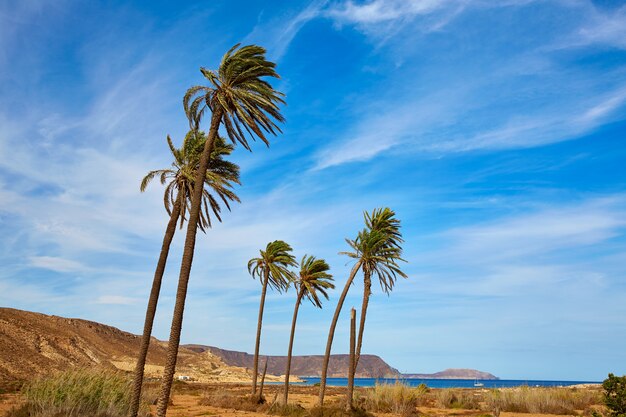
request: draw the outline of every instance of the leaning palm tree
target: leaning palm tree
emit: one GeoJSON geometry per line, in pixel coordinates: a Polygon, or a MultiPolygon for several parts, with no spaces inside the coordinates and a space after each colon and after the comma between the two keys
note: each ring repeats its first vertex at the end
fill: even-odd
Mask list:
{"type": "Polygon", "coordinates": [[[308,298],[315,307],[322,308],[322,304],[318,293],[328,299],[327,290],[336,288],[334,287],[332,275],[327,272],[330,268],[325,260],[305,255],[300,262],[300,270],[298,278],[294,283],[297,290],[297,296],[292,321],[291,332],[288,350],[285,378],[285,384],[283,402],[286,406],[288,400],[289,380],[293,345],[295,330],[299,307],[304,297],[308,298]]]}
{"type": "MultiPolygon", "coordinates": [[[[277,122],[285,121],[279,110],[279,105],[284,102],[282,93],[275,90],[263,77],[279,77],[275,70],[275,63],[265,60],[265,48],[253,45],[240,47],[238,43],[224,55],[217,71],[201,68],[201,72],[209,82],[210,86],[196,86],[189,89],[183,100],[186,113],[193,128],[198,128],[207,109],[211,111],[211,123],[196,175],[196,180],[201,181],[207,169],[215,140],[218,135],[218,129],[222,124],[229,139],[249,149],[246,134],[253,140],[257,137],[267,144],[269,143],[265,135],[280,132],[277,122]]],[[[192,264],[198,223],[200,218],[202,191],[196,187],[192,196],[175,304],[161,389],[157,405],[157,417],[165,417],[175,370],[188,283],[192,264]]]]}
{"type": "MultiPolygon", "coordinates": [[[[344,301],[358,271],[362,268],[369,273],[368,277],[371,281],[371,274],[380,271],[381,285],[386,285],[387,291],[392,288],[397,275],[406,276],[398,267],[397,262],[401,260],[401,247],[402,239],[399,230],[399,223],[395,218],[395,213],[391,210],[387,208],[374,210],[372,214],[364,213],[366,228],[359,232],[355,240],[346,239],[347,244],[355,251],[346,253],[342,252],[356,260],[338,302],[330,327],[322,369],[318,402],[322,407],[324,398],[329,361],[335,330],[344,301]],[[377,269],[372,269],[372,260],[381,262],[377,269]],[[364,256],[361,250],[365,250],[366,256],[364,256]]],[[[362,319],[364,327],[364,315],[362,314],[362,319]]],[[[365,312],[367,306],[366,303],[363,312],[365,312]]],[[[356,352],[361,352],[359,347],[356,352]]]]}
{"type": "Polygon", "coordinates": [[[365,221],[368,232],[361,240],[348,242],[353,251],[342,253],[352,258],[361,260],[364,279],[364,288],[355,358],[355,371],[359,361],[363,338],[363,334],[369,300],[371,293],[371,279],[373,275],[378,278],[382,291],[388,295],[392,290],[398,276],[408,278],[398,265],[399,261],[406,262],[402,257],[402,250],[401,245],[403,241],[400,231],[400,222],[395,216],[395,212],[387,207],[383,209],[376,209],[370,214],[365,212],[365,221]]]}
{"type": "Polygon", "coordinates": [[[280,292],[286,291],[291,283],[295,279],[294,275],[288,268],[298,265],[295,258],[291,253],[292,249],[285,241],[277,240],[272,242],[268,243],[265,250],[260,250],[260,256],[257,258],[252,258],[248,263],[248,271],[254,278],[258,277],[262,285],[262,289],[259,309],[256,338],[253,366],[252,383],[252,394],[256,395],[256,389],[260,341],[265,299],[268,286],[275,289],[280,292]]]}
{"type": "MultiPolygon", "coordinates": [[[[403,261],[401,244],[403,240],[399,231],[400,223],[395,217],[395,213],[389,208],[373,210],[372,216],[366,213],[366,226],[365,233],[361,234],[357,240],[348,242],[353,251],[343,253],[350,257],[361,261],[364,280],[364,289],[354,363],[352,372],[356,373],[360,357],[365,323],[368,305],[371,294],[371,276],[377,277],[383,291],[388,294],[392,290],[398,275],[406,279],[407,275],[399,267],[398,262],[403,261]]],[[[355,375],[353,374],[350,379],[353,384],[355,375]]],[[[349,387],[350,393],[353,387],[349,387]]]]}
{"type": "MultiPolygon", "coordinates": [[[[175,147],[170,137],[167,135],[167,142],[174,161],[170,168],[151,171],[143,178],[140,188],[143,193],[154,178],[159,178],[162,184],[167,184],[164,195],[164,206],[170,217],[164,237],[160,255],[154,275],[152,287],[147,308],[140,348],[134,375],[134,382],[130,417],[136,417],[139,408],[145,364],[163,276],[171,243],[175,234],[176,225],[179,220],[181,229],[185,220],[194,186],[195,173],[206,138],[203,132],[190,131],[186,136],[180,149],[175,147]]],[[[232,191],[233,183],[240,184],[239,175],[239,166],[222,158],[231,154],[235,147],[226,143],[223,138],[218,138],[214,147],[211,161],[203,183],[202,213],[198,226],[203,231],[212,225],[209,210],[221,222],[219,198],[230,211],[230,201],[240,202],[239,197],[232,191]]]]}

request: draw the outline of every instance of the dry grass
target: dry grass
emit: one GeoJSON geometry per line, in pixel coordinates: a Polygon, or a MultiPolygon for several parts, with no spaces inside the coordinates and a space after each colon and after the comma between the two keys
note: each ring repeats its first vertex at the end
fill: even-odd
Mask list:
{"type": "Polygon", "coordinates": [[[198,402],[199,405],[206,405],[220,408],[244,411],[263,412],[267,411],[269,407],[264,398],[259,400],[258,396],[249,394],[243,395],[223,390],[206,392],[198,402]]]}
{"type": "Polygon", "coordinates": [[[466,390],[449,388],[447,389],[438,389],[435,395],[435,403],[438,407],[448,409],[480,409],[480,394],[474,390],[466,390]]]}
{"type": "Polygon", "coordinates": [[[373,388],[366,390],[362,396],[357,399],[357,403],[367,410],[374,412],[393,413],[408,416],[416,414],[416,407],[425,403],[428,388],[423,384],[417,387],[411,387],[398,381],[394,384],[376,384],[373,388]]]}
{"type": "Polygon", "coordinates": [[[339,403],[335,404],[330,404],[321,408],[317,407],[312,408],[309,412],[309,417],[375,417],[371,413],[361,408],[356,408],[351,410],[347,410],[344,404],[339,403]]]}
{"type": "Polygon", "coordinates": [[[485,396],[485,404],[495,415],[501,411],[526,413],[541,414],[556,414],[569,415],[576,414],[576,410],[587,410],[594,405],[598,405],[602,403],[601,393],[596,390],[569,388],[538,388],[520,387],[520,388],[501,390],[491,390],[485,396]]]}
{"type": "Polygon", "coordinates": [[[268,414],[286,417],[304,417],[309,415],[308,411],[303,407],[299,405],[291,403],[286,404],[282,404],[275,402],[270,406],[268,410],[268,414]]]}
{"type": "MultiPolygon", "coordinates": [[[[129,412],[131,397],[131,382],[129,378],[120,373],[100,370],[79,369],[58,373],[51,376],[36,379],[24,386],[22,391],[27,403],[21,408],[13,410],[8,416],[53,417],[61,416],[68,417],[125,417],[129,412]]],[[[147,407],[143,407],[140,415],[145,416],[147,412],[147,407]]]]}

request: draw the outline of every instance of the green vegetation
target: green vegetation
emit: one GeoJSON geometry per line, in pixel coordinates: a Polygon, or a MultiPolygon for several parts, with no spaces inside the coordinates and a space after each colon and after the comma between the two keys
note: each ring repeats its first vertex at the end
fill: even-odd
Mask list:
{"type": "MultiPolygon", "coordinates": [[[[34,380],[25,386],[22,391],[26,401],[25,406],[13,412],[13,416],[22,415],[36,417],[54,417],[58,416],[71,417],[82,417],[86,416],[99,417],[126,417],[130,411],[131,401],[131,380],[120,373],[101,370],[80,369],[63,372],[34,380]]],[[[147,415],[147,405],[140,409],[140,415],[147,415]]]]}
{"type": "Polygon", "coordinates": [[[614,417],[626,417],[626,376],[618,377],[611,373],[610,372],[607,379],[603,381],[602,386],[604,390],[603,397],[604,403],[608,409],[611,416],[614,417]]]}

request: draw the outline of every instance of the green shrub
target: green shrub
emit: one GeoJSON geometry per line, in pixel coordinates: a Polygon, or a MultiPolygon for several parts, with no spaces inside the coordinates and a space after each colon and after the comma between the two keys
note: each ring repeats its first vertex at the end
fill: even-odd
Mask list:
{"type": "MultiPolygon", "coordinates": [[[[80,369],[76,370],[70,370],[34,380],[24,386],[23,392],[30,415],[34,417],[45,417],[61,415],[67,417],[81,417],[85,416],[100,417],[123,417],[128,414],[130,406],[132,387],[130,379],[121,373],[96,369],[80,369]]],[[[147,407],[143,406],[142,415],[146,415],[147,407]]]]}
{"type": "Polygon", "coordinates": [[[617,377],[610,373],[602,385],[604,392],[603,396],[604,402],[613,417],[622,417],[626,416],[626,376],[617,377]]]}

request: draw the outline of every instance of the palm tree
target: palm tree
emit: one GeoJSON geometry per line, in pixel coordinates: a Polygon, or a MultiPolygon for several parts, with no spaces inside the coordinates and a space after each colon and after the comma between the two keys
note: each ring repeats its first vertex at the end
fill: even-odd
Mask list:
{"type": "MultiPolygon", "coordinates": [[[[365,314],[369,297],[368,279],[371,283],[371,274],[375,272],[379,276],[383,290],[390,291],[398,275],[407,277],[398,267],[397,262],[402,260],[400,244],[402,239],[399,229],[399,222],[395,217],[395,213],[388,208],[374,210],[371,215],[366,212],[364,214],[366,228],[359,232],[355,240],[345,239],[354,252],[341,252],[356,260],[338,302],[330,327],[320,381],[319,406],[323,405],[328,367],[334,334],[341,310],[350,287],[359,269],[363,268],[367,297],[364,301],[362,311],[361,324],[364,328],[365,314]]],[[[357,363],[359,358],[361,342],[358,342],[356,361],[357,363]]],[[[362,330],[360,326],[359,340],[362,341],[362,330]]],[[[356,371],[356,362],[354,367],[356,371]]]]}
{"type": "MultiPolygon", "coordinates": [[[[164,206],[170,217],[164,237],[160,255],[154,275],[137,362],[134,375],[134,384],[130,417],[136,417],[138,413],[146,358],[163,276],[171,243],[175,234],[176,225],[179,220],[181,229],[189,206],[194,184],[195,172],[206,137],[203,132],[190,131],[186,136],[180,149],[175,147],[169,135],[167,137],[167,143],[174,159],[171,168],[151,171],[142,180],[140,189],[143,193],[151,181],[158,177],[162,184],[168,183],[164,195],[164,206]]],[[[232,153],[234,146],[225,143],[223,138],[217,138],[209,168],[205,176],[202,203],[203,209],[198,227],[204,232],[211,224],[209,208],[220,222],[221,207],[214,195],[215,193],[230,211],[230,201],[241,202],[232,189],[233,183],[240,184],[238,166],[222,158],[232,153]]]]}
{"type": "MultiPolygon", "coordinates": [[[[356,372],[360,357],[366,316],[371,290],[371,276],[377,277],[383,291],[387,294],[392,290],[398,276],[406,279],[407,275],[399,268],[398,261],[406,261],[401,258],[402,252],[401,244],[403,240],[400,231],[400,221],[395,218],[395,213],[388,208],[374,210],[371,215],[365,212],[366,233],[362,234],[358,240],[348,242],[354,252],[343,253],[351,258],[360,260],[364,277],[364,289],[357,343],[356,347],[353,372],[356,372]]],[[[350,380],[354,383],[354,374],[350,380]]]]}
{"type": "MultiPolygon", "coordinates": [[[[207,169],[219,126],[223,125],[229,139],[249,149],[244,129],[253,140],[257,137],[267,144],[266,134],[280,132],[276,123],[285,121],[279,110],[279,105],[284,103],[283,94],[273,89],[271,85],[261,78],[266,77],[280,78],[275,71],[275,63],[265,60],[265,48],[254,45],[240,47],[238,43],[224,55],[217,71],[201,68],[202,75],[210,82],[210,86],[196,86],[189,89],[183,100],[186,113],[193,127],[197,129],[207,108],[212,112],[209,131],[196,174],[196,180],[201,182],[207,169]]],[[[192,196],[186,236],[180,270],[179,279],[161,391],[157,405],[157,417],[165,417],[175,370],[188,283],[192,264],[198,223],[200,218],[202,191],[196,187],[192,196]]]]}
{"type": "Polygon", "coordinates": [[[299,275],[294,284],[297,289],[297,297],[294,309],[288,352],[285,376],[285,385],[283,402],[286,406],[288,400],[289,380],[293,345],[295,330],[299,307],[304,297],[308,298],[315,307],[322,308],[322,304],[318,294],[319,293],[328,299],[327,290],[336,288],[334,287],[332,275],[327,272],[330,268],[325,260],[305,255],[300,262],[300,270],[299,275]]]}
{"type": "Polygon", "coordinates": [[[286,291],[291,283],[295,279],[294,274],[287,268],[298,265],[295,258],[291,253],[292,249],[285,241],[277,240],[267,244],[265,251],[260,250],[260,257],[251,259],[248,263],[248,271],[254,278],[258,277],[262,285],[262,290],[259,308],[252,378],[252,394],[256,395],[256,388],[261,331],[266,293],[268,285],[280,292],[286,291]]]}

